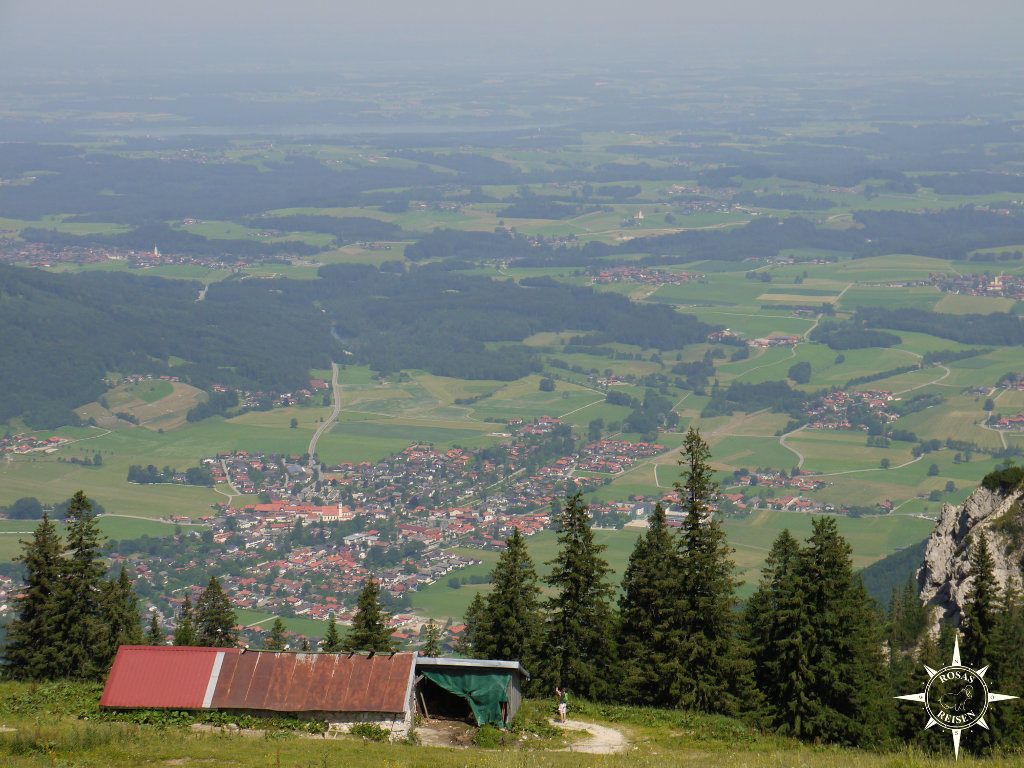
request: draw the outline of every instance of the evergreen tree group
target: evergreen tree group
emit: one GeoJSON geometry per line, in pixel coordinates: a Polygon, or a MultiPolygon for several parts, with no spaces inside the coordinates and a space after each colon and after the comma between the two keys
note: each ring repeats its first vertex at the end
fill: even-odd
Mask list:
{"type": "Polygon", "coordinates": [[[785,530],[774,541],[757,591],[750,600],[744,618],[746,640],[753,662],[755,684],[760,692],[764,719],[780,731],[805,740],[852,744],[878,744],[888,739],[892,714],[878,613],[853,569],[850,547],[840,534],[834,517],[819,517],[812,522],[812,533],[803,547],[785,530]]]}
{"type": "MultiPolygon", "coordinates": [[[[207,586],[203,591],[194,607],[189,594],[185,594],[176,622],[172,643],[177,646],[233,647],[238,645],[237,617],[227,595],[216,578],[212,576],[207,586]]],[[[283,624],[281,628],[283,639],[283,624]]]]}
{"type": "Polygon", "coordinates": [[[143,643],[143,632],[137,597],[124,568],[115,581],[105,579],[106,567],[100,556],[102,538],[92,504],[81,490],[71,499],[66,512],[66,535],[63,543],[54,523],[45,514],[18,559],[24,566],[24,596],[18,601],[16,615],[8,627],[4,650],[5,672],[12,677],[33,680],[68,678],[88,680],[101,678],[108,670],[119,645],[143,643]]]}
{"type": "Polygon", "coordinates": [[[891,713],[880,618],[853,568],[849,548],[832,517],[815,519],[811,536],[802,545],[786,530],[777,538],[767,559],[759,586],[742,613],[738,609],[734,564],[722,525],[712,512],[717,493],[705,440],[691,427],[682,445],[681,477],[675,488],[683,516],[681,528],[670,528],[664,506],[657,504],[629,559],[615,612],[604,546],[595,541],[586,506],[578,494],[568,499],[557,520],[559,549],[544,580],[552,596],[541,603],[536,573],[519,533],[514,531],[492,574],[494,588],[486,598],[478,593],[468,608],[458,650],[468,655],[522,660],[542,689],[553,690],[556,686],[583,697],[741,716],[805,740],[867,745],[888,739],[891,713]]]}

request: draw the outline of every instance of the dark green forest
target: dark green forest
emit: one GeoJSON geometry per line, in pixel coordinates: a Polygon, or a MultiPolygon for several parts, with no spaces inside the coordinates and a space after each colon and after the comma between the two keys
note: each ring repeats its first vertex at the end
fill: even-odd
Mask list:
{"type": "MultiPolygon", "coordinates": [[[[664,349],[703,340],[712,327],[665,307],[633,304],[627,298],[543,280],[523,284],[455,273],[431,266],[400,274],[363,266],[323,267],[320,280],[229,280],[211,285],[205,301],[197,302],[199,283],[105,273],[58,274],[0,266],[0,321],[5,329],[6,353],[0,359],[0,421],[23,415],[28,424],[42,428],[78,422],[70,410],[102,395],[107,372],[168,374],[171,355],[188,361],[173,368],[174,376],[205,390],[215,383],[254,390],[281,391],[303,386],[311,368],[324,368],[348,352],[384,374],[411,367],[460,378],[513,380],[541,368],[536,351],[519,343],[532,333],[578,328],[599,333],[610,340],[664,349]]],[[[211,406],[196,417],[221,411],[211,406]]]]}

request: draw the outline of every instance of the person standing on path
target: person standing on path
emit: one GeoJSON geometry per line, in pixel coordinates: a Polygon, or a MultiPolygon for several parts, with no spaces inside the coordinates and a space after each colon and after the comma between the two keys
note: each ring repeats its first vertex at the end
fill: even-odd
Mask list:
{"type": "Polygon", "coordinates": [[[556,687],[555,690],[556,696],[558,703],[558,714],[561,722],[565,724],[567,717],[568,696],[566,691],[556,687]]]}

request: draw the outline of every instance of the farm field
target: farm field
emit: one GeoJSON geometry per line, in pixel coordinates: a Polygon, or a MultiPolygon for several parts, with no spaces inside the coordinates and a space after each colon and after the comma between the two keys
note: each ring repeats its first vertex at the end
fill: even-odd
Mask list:
{"type": "MultiPolygon", "coordinates": [[[[99,526],[104,536],[111,540],[133,539],[146,535],[152,537],[161,537],[171,535],[175,532],[175,525],[152,520],[139,519],[113,515],[104,515],[99,518],[99,526]]],[[[20,541],[30,538],[39,521],[29,520],[0,520],[0,561],[9,561],[22,552],[20,541]]],[[[58,529],[63,532],[63,524],[58,521],[58,529]]]]}

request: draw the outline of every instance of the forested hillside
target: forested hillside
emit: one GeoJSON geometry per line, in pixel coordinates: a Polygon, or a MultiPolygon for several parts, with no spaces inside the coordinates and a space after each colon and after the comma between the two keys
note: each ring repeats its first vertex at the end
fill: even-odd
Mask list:
{"type": "Polygon", "coordinates": [[[57,274],[0,266],[0,317],[8,345],[0,363],[0,422],[21,414],[31,425],[54,426],[76,421],[70,410],[102,395],[107,372],[166,374],[172,357],[187,361],[174,367],[173,374],[204,390],[216,383],[259,390],[282,390],[303,386],[311,368],[324,368],[343,354],[339,338],[355,357],[383,373],[417,367],[440,375],[510,380],[540,369],[535,351],[518,343],[535,332],[577,329],[597,332],[609,340],[663,349],[703,340],[712,327],[667,307],[635,304],[624,297],[571,286],[544,279],[515,283],[424,268],[397,275],[366,266],[323,267],[321,280],[228,280],[210,286],[204,301],[196,301],[201,286],[193,282],[103,273],[57,274]]]}
{"type": "Polygon", "coordinates": [[[209,301],[196,302],[200,285],[191,282],[114,274],[61,275],[0,265],[0,324],[4,329],[4,353],[0,359],[0,421],[20,415],[32,426],[49,427],[78,421],[70,409],[99,397],[105,390],[102,380],[107,372],[168,374],[170,356],[189,361],[172,372],[204,389],[214,382],[248,384],[256,388],[288,387],[302,384],[309,368],[326,366],[335,347],[327,319],[266,285],[226,286],[224,290],[211,290],[209,301]]]}

